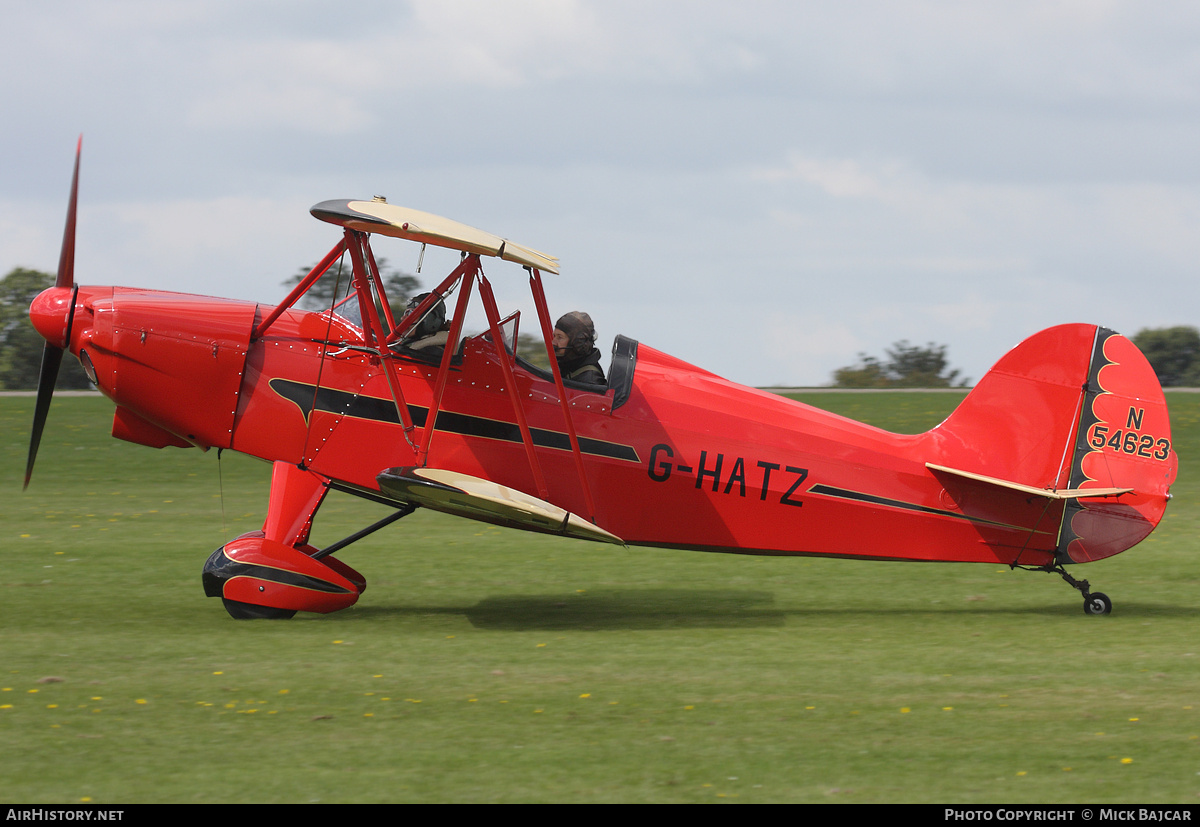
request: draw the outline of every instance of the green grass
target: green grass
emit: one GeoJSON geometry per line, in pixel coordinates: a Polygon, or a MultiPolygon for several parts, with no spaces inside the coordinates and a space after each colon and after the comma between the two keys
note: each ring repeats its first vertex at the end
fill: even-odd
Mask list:
{"type": "MultiPolygon", "coordinates": [[[[200,589],[200,568],[213,547],[262,523],[269,466],[237,455],[142,448],[110,439],[111,405],[101,398],[56,400],[30,491],[19,492],[32,399],[0,399],[9,495],[0,527],[6,541],[0,585],[0,777],[12,802],[946,802],[1195,802],[1200,794],[1200,565],[1196,559],[1200,394],[1171,394],[1174,438],[1183,465],[1161,530],[1127,554],[1075,570],[1114,599],[1111,617],[1086,617],[1077,594],[1055,577],[990,566],[879,563],[623,549],[531,535],[421,511],[339,555],[368,576],[368,590],[350,611],[278,622],[235,622],[200,589]]],[[[959,400],[954,394],[811,394],[803,400],[897,430],[919,430],[938,422],[959,400]]],[[[387,512],[375,505],[334,493],[320,512],[314,534],[318,545],[336,540],[387,512]]]]}

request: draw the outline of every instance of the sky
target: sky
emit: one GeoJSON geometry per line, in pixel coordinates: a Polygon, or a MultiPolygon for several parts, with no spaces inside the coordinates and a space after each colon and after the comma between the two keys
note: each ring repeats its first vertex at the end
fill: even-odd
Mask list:
{"type": "MultiPolygon", "coordinates": [[[[1131,335],[1143,328],[1200,323],[1200,4],[1170,0],[830,1],[361,0],[357,2],[0,0],[7,38],[0,56],[0,267],[56,268],[77,137],[83,135],[76,279],[82,284],[122,284],[276,303],[287,293],[281,283],[333,247],[340,232],[307,213],[320,200],[385,196],[392,203],[437,213],[560,257],[563,273],[545,278],[552,315],[583,309],[594,318],[605,358],[618,332],[745,385],[828,385],[832,371],[902,341],[945,344],[951,365],[974,381],[1019,340],[1054,324],[1092,321],[1131,335]]],[[[524,273],[515,264],[484,260],[502,310],[524,308],[526,332],[536,331],[524,273]]],[[[375,252],[409,273],[416,269],[419,246],[377,237],[375,252]]],[[[419,277],[432,286],[454,265],[456,254],[429,252],[419,277]]]]}

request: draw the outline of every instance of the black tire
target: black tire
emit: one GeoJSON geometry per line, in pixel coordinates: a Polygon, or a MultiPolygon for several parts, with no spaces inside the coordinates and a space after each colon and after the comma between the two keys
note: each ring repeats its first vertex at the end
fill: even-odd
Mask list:
{"type": "Polygon", "coordinates": [[[296,613],[296,611],[245,603],[222,598],[226,610],[232,618],[241,620],[254,619],[263,619],[284,620],[292,618],[296,613]]]}
{"type": "Polygon", "coordinates": [[[1085,614],[1092,615],[1107,615],[1111,613],[1112,607],[1112,603],[1108,596],[1102,593],[1092,593],[1085,598],[1084,605],[1085,614]]]}

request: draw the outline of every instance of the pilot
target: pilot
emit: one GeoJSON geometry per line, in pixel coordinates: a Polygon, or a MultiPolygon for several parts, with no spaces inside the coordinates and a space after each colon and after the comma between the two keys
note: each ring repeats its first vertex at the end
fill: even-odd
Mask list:
{"type": "Polygon", "coordinates": [[[595,347],[596,335],[593,323],[589,315],[580,311],[573,311],[562,316],[556,323],[553,335],[553,344],[560,371],[564,379],[604,387],[606,383],[605,374],[600,366],[601,352],[595,347]]]}
{"type": "MultiPolygon", "coordinates": [[[[430,355],[440,355],[448,342],[449,325],[444,302],[439,298],[429,309],[424,316],[404,337],[402,344],[406,349],[418,351],[430,355]]],[[[425,292],[411,299],[408,303],[401,322],[408,318],[431,293],[425,292]]]]}

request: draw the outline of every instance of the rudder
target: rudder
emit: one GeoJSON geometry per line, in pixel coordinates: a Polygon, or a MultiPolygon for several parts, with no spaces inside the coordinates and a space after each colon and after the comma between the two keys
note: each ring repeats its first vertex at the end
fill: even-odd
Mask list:
{"type": "Polygon", "coordinates": [[[1161,520],[1177,470],[1178,458],[1173,451],[1168,410],[1158,379],[1145,357],[1130,340],[1106,328],[1097,328],[1072,455],[1069,487],[1083,489],[1117,486],[1133,488],[1133,493],[1114,499],[1103,498],[1071,500],[1066,506],[1055,557],[1058,563],[1087,562],[1102,559],[1123,551],[1145,538],[1161,520]]]}

